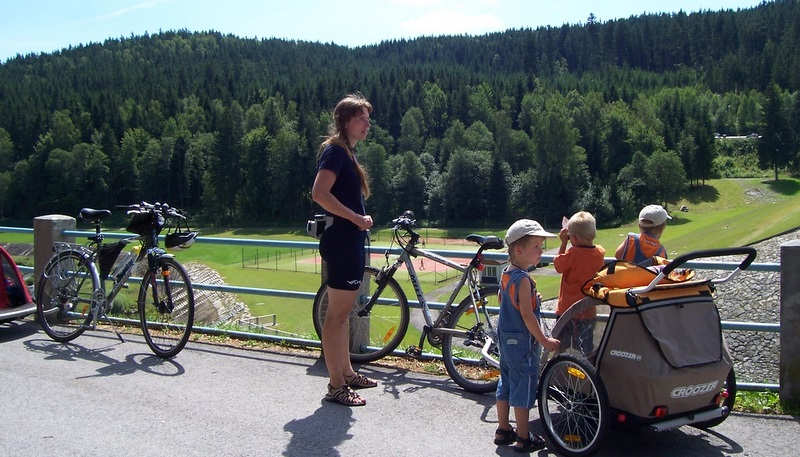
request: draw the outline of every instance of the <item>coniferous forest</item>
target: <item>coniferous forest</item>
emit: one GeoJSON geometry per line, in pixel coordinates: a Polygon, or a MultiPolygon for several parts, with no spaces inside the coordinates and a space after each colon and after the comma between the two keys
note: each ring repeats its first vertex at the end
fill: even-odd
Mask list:
{"type": "Polygon", "coordinates": [[[452,36],[388,41],[355,49],[329,44],[269,39],[246,39],[214,32],[169,31],[151,35],[122,37],[45,54],[18,56],[0,64],[0,217],[21,219],[56,212],[75,215],[80,207],[105,207],[137,201],[168,201],[210,224],[239,225],[301,224],[313,210],[309,196],[320,138],[326,133],[332,107],[344,94],[360,90],[375,106],[370,136],[358,148],[358,157],[368,170],[373,195],[367,203],[369,213],[381,224],[408,207],[431,223],[447,226],[502,225],[525,214],[552,226],[573,209],[588,209],[603,226],[630,219],[644,203],[675,201],[688,187],[750,167],[797,174],[800,167],[800,1],[777,0],[747,10],[645,15],[606,21],[591,14],[580,24],[507,31],[480,36],[452,36]],[[750,140],[726,142],[714,138],[754,134],[750,140]]]}

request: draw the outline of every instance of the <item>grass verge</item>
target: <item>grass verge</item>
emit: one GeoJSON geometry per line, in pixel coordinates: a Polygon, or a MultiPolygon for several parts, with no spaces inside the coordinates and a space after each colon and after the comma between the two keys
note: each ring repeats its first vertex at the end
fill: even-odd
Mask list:
{"type": "Polygon", "coordinates": [[[800,403],[782,402],[779,397],[778,393],[769,391],[741,391],[737,393],[734,405],[734,411],[762,414],[781,414],[795,416],[800,416],[800,403]]]}

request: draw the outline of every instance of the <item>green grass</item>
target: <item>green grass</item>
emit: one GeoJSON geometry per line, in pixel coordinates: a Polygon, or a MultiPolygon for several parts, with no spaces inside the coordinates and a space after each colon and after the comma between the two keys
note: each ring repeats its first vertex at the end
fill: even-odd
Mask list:
{"type": "Polygon", "coordinates": [[[795,416],[800,416],[800,404],[792,404],[780,401],[778,392],[762,391],[739,391],[736,395],[736,400],[734,404],[734,410],[744,412],[763,414],[785,414],[795,416]]]}
{"type": "MultiPolygon", "coordinates": [[[[800,181],[793,179],[783,179],[777,182],[756,178],[738,179],[708,180],[705,186],[694,190],[685,198],[668,206],[674,219],[669,221],[661,240],[671,257],[696,250],[739,246],[752,243],[800,226],[800,181]],[[678,212],[681,205],[688,205],[689,212],[678,212]]],[[[620,227],[598,230],[596,242],[604,246],[608,256],[613,256],[614,251],[628,232],[638,232],[638,224],[634,221],[620,227]]]]}

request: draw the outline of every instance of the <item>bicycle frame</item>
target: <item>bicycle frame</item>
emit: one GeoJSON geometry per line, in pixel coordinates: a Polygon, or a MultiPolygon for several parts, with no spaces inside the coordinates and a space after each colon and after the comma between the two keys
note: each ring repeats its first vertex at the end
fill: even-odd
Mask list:
{"type": "MultiPolygon", "coordinates": [[[[107,292],[105,281],[101,280],[97,262],[98,250],[102,243],[103,238],[101,232],[89,238],[90,242],[88,246],[78,245],[73,245],[69,243],[56,243],[55,247],[56,253],[71,249],[79,249],[88,259],[90,273],[100,285],[100,293],[92,296],[91,313],[93,322],[97,320],[100,313],[105,313],[107,309],[130,278],[135,265],[147,257],[148,261],[148,268],[153,268],[162,257],[175,257],[158,247],[152,247],[139,253],[136,257],[129,260],[116,275],[107,277],[112,280],[111,290],[107,292]]],[[[152,278],[153,284],[152,291],[155,304],[159,303],[158,290],[155,286],[156,279],[154,274],[152,278]]],[[[143,236],[133,236],[119,240],[126,244],[136,241],[143,241],[143,236]]],[[[168,307],[172,308],[173,304],[169,302],[168,307]]],[[[172,298],[168,290],[167,297],[172,298]]],[[[169,289],[169,282],[164,285],[169,289]]],[[[142,244],[147,244],[145,240],[142,244]]]]}
{"type": "MultiPolygon", "coordinates": [[[[421,349],[427,336],[439,336],[446,334],[461,336],[468,336],[468,331],[442,328],[450,314],[450,309],[466,282],[468,286],[477,325],[482,325],[478,316],[479,308],[478,304],[481,299],[479,292],[479,282],[474,276],[481,261],[482,248],[480,247],[467,266],[461,265],[430,251],[416,247],[416,239],[412,239],[392,264],[382,269],[378,276],[378,287],[372,295],[363,310],[358,313],[362,317],[368,315],[387,282],[382,279],[393,277],[400,265],[405,265],[414,290],[421,307],[426,324],[421,335],[419,346],[421,349]],[[411,260],[412,256],[420,256],[462,272],[459,280],[444,307],[434,322],[431,316],[431,311],[422,291],[417,273],[411,260]]],[[[483,306],[488,322],[491,327],[487,310],[483,306]]]]}

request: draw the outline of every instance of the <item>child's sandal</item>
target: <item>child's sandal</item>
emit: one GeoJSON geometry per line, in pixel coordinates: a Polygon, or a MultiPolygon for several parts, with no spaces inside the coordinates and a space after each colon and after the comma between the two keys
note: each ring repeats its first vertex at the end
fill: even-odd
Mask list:
{"type": "Polygon", "coordinates": [[[516,439],[516,433],[513,429],[507,430],[499,428],[495,431],[494,444],[499,445],[509,445],[514,443],[516,439]]]}
{"type": "Polygon", "coordinates": [[[367,402],[355,392],[346,384],[343,385],[337,388],[334,388],[328,383],[328,391],[323,400],[339,403],[346,406],[364,406],[367,402]]]}
{"type": "Polygon", "coordinates": [[[376,387],[378,385],[376,381],[369,378],[360,374],[356,373],[350,377],[345,377],[345,383],[353,389],[359,389],[376,387]]]}
{"type": "Polygon", "coordinates": [[[524,438],[517,436],[515,445],[513,447],[514,450],[518,452],[530,453],[537,450],[544,448],[546,443],[542,437],[534,434],[529,434],[529,438],[524,438]]]}

